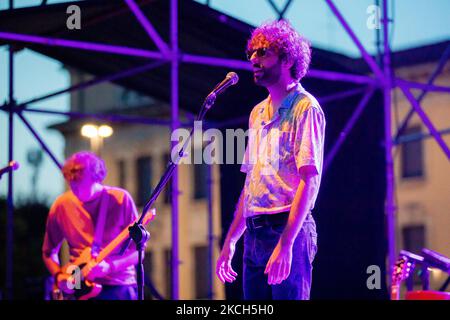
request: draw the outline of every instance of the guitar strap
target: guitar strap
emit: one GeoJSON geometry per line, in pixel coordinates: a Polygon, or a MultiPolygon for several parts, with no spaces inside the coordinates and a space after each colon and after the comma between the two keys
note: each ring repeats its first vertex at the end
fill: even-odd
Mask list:
{"type": "Polygon", "coordinates": [[[91,255],[96,258],[101,249],[102,242],[106,218],[106,214],[108,206],[109,201],[109,197],[107,193],[106,187],[104,187],[100,196],[101,196],[100,204],[99,213],[97,221],[95,228],[95,233],[93,241],[91,248],[91,255]]]}

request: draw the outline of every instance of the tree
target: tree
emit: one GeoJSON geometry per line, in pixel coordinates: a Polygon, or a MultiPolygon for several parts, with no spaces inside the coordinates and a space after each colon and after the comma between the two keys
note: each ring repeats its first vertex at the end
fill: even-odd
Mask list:
{"type": "MultiPolygon", "coordinates": [[[[13,293],[15,299],[42,299],[44,295],[44,284],[47,277],[48,273],[41,259],[41,250],[45,229],[46,219],[48,214],[49,208],[46,204],[37,202],[27,201],[29,202],[19,203],[14,211],[14,233],[13,256],[13,293]]],[[[0,274],[5,275],[6,259],[6,237],[3,229],[0,233],[0,243],[4,244],[0,248],[1,261],[0,259],[0,274]]],[[[6,226],[6,199],[0,197],[0,226],[6,226]]],[[[0,283],[3,292],[5,287],[4,276],[1,276],[0,283]]]]}

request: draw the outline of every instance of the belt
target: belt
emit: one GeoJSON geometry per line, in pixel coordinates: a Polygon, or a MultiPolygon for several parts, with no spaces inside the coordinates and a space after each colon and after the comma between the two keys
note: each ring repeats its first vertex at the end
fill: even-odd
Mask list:
{"type": "Polygon", "coordinates": [[[246,224],[247,228],[251,231],[261,228],[269,226],[286,224],[289,216],[289,212],[281,212],[283,213],[271,214],[263,214],[250,217],[246,218],[246,224]]]}

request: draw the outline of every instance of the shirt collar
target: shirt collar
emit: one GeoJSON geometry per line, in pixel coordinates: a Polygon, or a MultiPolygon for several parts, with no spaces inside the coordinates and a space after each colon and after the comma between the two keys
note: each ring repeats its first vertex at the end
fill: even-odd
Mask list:
{"type": "MultiPolygon", "coordinates": [[[[268,119],[265,123],[266,124],[270,123],[277,119],[280,115],[287,111],[291,107],[293,99],[294,99],[298,96],[297,95],[305,91],[305,90],[302,85],[298,82],[292,85],[292,87],[287,95],[283,100],[280,107],[275,115],[273,115],[272,119],[268,119]]],[[[267,112],[271,99],[269,94],[265,100],[265,102],[261,107],[259,111],[261,115],[265,117],[266,119],[266,115],[268,118],[267,112]]]]}

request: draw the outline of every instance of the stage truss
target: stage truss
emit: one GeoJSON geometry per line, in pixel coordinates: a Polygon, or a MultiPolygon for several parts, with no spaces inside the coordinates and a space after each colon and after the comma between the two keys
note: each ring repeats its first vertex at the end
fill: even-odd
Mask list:
{"type": "MultiPolygon", "coordinates": [[[[87,42],[27,35],[0,31],[0,39],[13,43],[18,42],[47,45],[114,54],[149,58],[150,62],[144,65],[107,76],[94,79],[17,104],[14,97],[14,70],[13,66],[14,52],[12,45],[9,46],[9,81],[8,100],[0,109],[8,113],[8,157],[11,162],[14,157],[14,148],[13,121],[15,116],[19,117],[57,167],[61,169],[61,164],[24,115],[27,112],[57,114],[77,118],[87,117],[97,119],[105,119],[112,122],[123,122],[170,126],[172,131],[184,124],[179,121],[179,98],[178,77],[179,65],[185,63],[199,64],[251,71],[251,65],[245,61],[197,55],[181,52],[178,47],[178,0],[170,0],[170,44],[164,41],[134,0],[123,0],[158,49],[157,51],[87,42]],[[49,110],[29,108],[29,104],[44,100],[58,95],[83,89],[102,83],[117,80],[156,68],[168,62],[171,66],[171,121],[165,121],[120,115],[104,115],[74,112],[57,112],[49,110]]],[[[441,92],[450,93],[450,88],[433,85],[434,81],[443,68],[450,54],[450,47],[445,51],[435,71],[426,84],[410,81],[395,77],[391,65],[391,51],[389,43],[389,26],[392,22],[388,14],[388,0],[382,0],[382,63],[381,67],[367,51],[350,26],[341,12],[332,0],[324,0],[358,49],[371,71],[372,75],[360,75],[311,69],[308,73],[308,77],[366,85],[366,89],[357,89],[321,99],[322,102],[335,100],[362,93],[364,94],[343,129],[341,134],[326,156],[323,170],[327,169],[375,91],[382,90],[384,98],[384,126],[386,190],[385,212],[387,224],[388,252],[388,271],[390,275],[396,259],[396,248],[395,221],[396,209],[394,195],[394,171],[392,149],[399,142],[411,116],[416,113],[419,117],[448,159],[450,159],[450,150],[441,136],[450,130],[438,131],[423,110],[420,103],[427,92],[441,92]],[[399,88],[411,105],[411,109],[394,136],[391,127],[391,90],[399,88]],[[411,89],[419,89],[423,91],[417,99],[412,93],[411,89]]],[[[179,237],[178,171],[176,168],[172,177],[172,289],[173,299],[179,300],[179,237]]],[[[6,268],[6,298],[12,299],[13,279],[13,261],[12,257],[13,237],[13,172],[8,177],[7,217],[6,230],[7,247],[6,268]]],[[[213,267],[213,242],[211,197],[209,197],[209,218],[208,229],[210,268],[209,273],[210,299],[214,298],[212,287],[213,267]]],[[[293,1],[287,0],[281,10],[272,0],[266,0],[277,15],[279,19],[283,19],[293,1]]],[[[14,0],[9,0],[9,10],[14,10],[14,0]]],[[[227,122],[217,126],[224,126],[232,123],[227,122]]],[[[43,0],[41,5],[46,5],[47,0],[43,0]]],[[[209,5],[211,1],[207,0],[205,5],[209,5]]],[[[239,118],[235,123],[244,120],[239,118]]]]}

